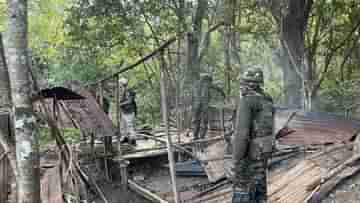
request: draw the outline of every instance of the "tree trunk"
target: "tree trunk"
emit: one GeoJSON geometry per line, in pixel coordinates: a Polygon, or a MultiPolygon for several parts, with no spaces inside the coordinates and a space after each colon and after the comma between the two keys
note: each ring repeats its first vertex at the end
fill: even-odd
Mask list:
{"type": "Polygon", "coordinates": [[[226,94],[230,99],[231,89],[231,78],[232,66],[231,55],[233,52],[233,46],[235,46],[235,40],[233,39],[235,31],[233,27],[235,26],[235,17],[236,1],[232,0],[226,0],[224,3],[224,19],[226,26],[225,26],[223,35],[224,41],[223,39],[224,47],[225,69],[225,82],[226,94]]]}
{"type": "MultiPolygon", "coordinates": [[[[190,96],[193,97],[194,92],[196,92],[195,83],[197,81],[200,79],[200,70],[201,72],[200,64],[201,66],[200,57],[200,44],[202,37],[202,26],[203,20],[206,14],[208,4],[207,0],[199,0],[196,11],[194,20],[191,26],[192,28],[192,32],[189,32],[187,36],[187,72],[185,82],[185,89],[190,90],[191,94],[190,96]]],[[[191,126],[191,119],[188,119],[189,122],[187,122],[185,127],[191,126]]]]}
{"type": "Polygon", "coordinates": [[[7,2],[9,15],[6,45],[7,51],[7,55],[12,99],[13,103],[16,147],[16,155],[18,171],[17,182],[17,187],[18,203],[36,203],[40,202],[40,185],[39,170],[38,151],[37,134],[35,126],[36,119],[33,114],[33,109],[31,99],[31,84],[29,76],[29,67],[27,51],[27,0],[8,0],[7,2]]]}
{"type": "Polygon", "coordinates": [[[303,104],[302,81],[300,77],[296,72],[290,61],[289,57],[287,53],[286,54],[284,49],[280,52],[283,52],[279,55],[280,59],[280,62],[283,74],[284,99],[283,103],[287,106],[293,108],[303,108],[303,104]]]}
{"type": "Polygon", "coordinates": [[[309,12],[308,5],[310,2],[306,0],[288,0],[288,5],[287,14],[282,19],[282,25],[281,29],[282,37],[282,46],[286,54],[282,55],[286,57],[284,60],[285,62],[283,67],[284,79],[285,98],[286,105],[293,107],[304,108],[305,91],[302,76],[306,74],[307,71],[305,66],[303,66],[305,47],[305,31],[309,12]],[[287,65],[288,60],[290,65],[287,65]]]}
{"type": "Polygon", "coordinates": [[[3,46],[3,42],[1,34],[0,35],[0,109],[3,109],[10,110],[11,104],[10,85],[8,71],[6,64],[5,55],[3,46]]]}
{"type": "Polygon", "coordinates": [[[193,28],[193,32],[189,33],[188,36],[188,57],[187,61],[188,65],[188,78],[190,79],[190,83],[187,83],[193,85],[195,81],[199,80],[200,66],[200,54],[199,52],[200,48],[200,44],[202,37],[202,27],[203,20],[206,14],[208,4],[207,0],[199,0],[198,3],[196,12],[194,22],[192,26],[193,28]]]}
{"type": "Polygon", "coordinates": [[[10,165],[15,177],[17,176],[16,160],[15,149],[14,143],[10,136],[12,127],[11,120],[11,94],[9,77],[6,63],[3,43],[1,33],[0,35],[0,115],[2,111],[6,112],[8,120],[7,122],[2,121],[0,122],[4,122],[0,130],[0,146],[6,151],[10,153],[7,155],[10,165]]]}

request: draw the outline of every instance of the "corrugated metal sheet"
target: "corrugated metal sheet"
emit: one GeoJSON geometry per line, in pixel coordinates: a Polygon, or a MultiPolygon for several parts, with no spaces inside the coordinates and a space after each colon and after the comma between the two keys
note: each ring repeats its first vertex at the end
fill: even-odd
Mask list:
{"type": "MultiPolygon", "coordinates": [[[[283,133],[279,139],[280,144],[293,145],[312,145],[317,144],[340,143],[348,141],[355,135],[360,127],[360,123],[356,121],[346,120],[334,115],[323,113],[304,112],[290,109],[277,109],[275,120],[275,132],[279,130],[279,134],[283,133]],[[284,126],[288,126],[285,129],[284,126]]],[[[203,166],[210,182],[215,182],[225,177],[225,169],[224,165],[228,163],[223,160],[224,154],[225,142],[222,140],[211,144],[206,148],[204,152],[199,155],[199,159],[204,162],[203,166]]],[[[209,131],[212,133],[207,137],[212,137],[216,131],[209,131]]]]}
{"type": "Polygon", "coordinates": [[[49,88],[41,90],[38,94],[45,98],[55,98],[58,100],[73,100],[84,99],[84,97],[76,93],[69,89],[62,87],[52,87],[54,88],[49,88]]]}
{"type": "Polygon", "coordinates": [[[184,202],[193,203],[231,203],[232,197],[232,188],[231,184],[225,184],[224,186],[220,187],[213,191],[205,194],[193,199],[184,202]]]}
{"type": "MultiPolygon", "coordinates": [[[[315,180],[319,178],[326,177],[332,170],[351,157],[353,151],[345,145],[340,147],[334,146],[327,149],[329,150],[319,152],[302,160],[296,160],[297,164],[289,168],[277,168],[269,173],[268,184],[268,203],[301,203],[306,202],[305,200],[310,198],[313,194],[313,190],[309,190],[309,187],[313,185],[315,180]]],[[[207,193],[200,194],[185,202],[196,203],[224,203],[231,203],[232,188],[231,184],[226,184],[207,193]]],[[[345,174],[348,170],[352,170],[352,166],[350,166],[344,170],[345,174]]],[[[334,176],[335,179],[343,173],[343,172],[339,172],[339,174],[334,176]]]]}
{"type": "Polygon", "coordinates": [[[314,145],[318,144],[341,143],[350,141],[358,132],[360,128],[360,121],[348,120],[341,117],[327,113],[308,112],[283,109],[277,109],[275,121],[275,132],[277,132],[278,139],[281,144],[292,145],[314,145]]]}
{"type": "Polygon", "coordinates": [[[54,167],[46,170],[44,175],[41,180],[41,199],[43,203],[64,203],[63,199],[62,194],[63,196],[61,185],[61,180],[59,168],[58,166],[54,167]]]}
{"type": "Polygon", "coordinates": [[[70,100],[64,101],[74,119],[75,119],[80,126],[80,128],[88,133],[95,132],[99,136],[114,136],[116,132],[116,129],[109,117],[101,108],[94,97],[86,90],[80,89],[77,93],[86,98],[82,100],[70,100]]]}
{"type": "Polygon", "coordinates": [[[219,141],[214,143],[208,146],[205,150],[199,157],[199,158],[203,163],[202,165],[207,175],[210,182],[215,182],[225,177],[224,162],[223,158],[224,156],[225,142],[222,140],[219,141]]]}
{"type": "Polygon", "coordinates": [[[202,167],[198,161],[193,160],[189,160],[187,161],[181,162],[177,162],[175,165],[176,175],[179,176],[206,176],[204,169],[202,167]]]}

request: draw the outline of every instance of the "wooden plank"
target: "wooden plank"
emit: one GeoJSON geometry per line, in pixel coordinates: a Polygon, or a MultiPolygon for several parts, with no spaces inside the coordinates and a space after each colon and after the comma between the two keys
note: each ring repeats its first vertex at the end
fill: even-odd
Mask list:
{"type": "Polygon", "coordinates": [[[200,155],[199,159],[201,160],[202,164],[203,167],[207,175],[210,182],[216,182],[221,179],[225,177],[225,171],[224,167],[225,162],[224,159],[219,159],[220,157],[224,157],[224,154],[225,142],[222,140],[219,141],[210,145],[206,148],[204,152],[199,154],[200,155]]]}
{"type": "MultiPolygon", "coordinates": [[[[5,182],[6,181],[4,175],[4,166],[3,161],[0,160],[0,203],[5,203],[5,196],[4,192],[5,182]]],[[[0,146],[0,153],[4,153],[3,149],[0,146]]]]}
{"type": "MultiPolygon", "coordinates": [[[[8,194],[9,186],[8,188],[9,180],[9,172],[10,172],[9,168],[10,166],[7,157],[8,151],[2,147],[0,143],[0,203],[6,203],[8,198],[8,194]]],[[[5,138],[8,138],[9,134],[9,114],[5,113],[4,114],[0,114],[0,136],[8,136],[5,138]]]]}
{"type": "Polygon", "coordinates": [[[162,199],[154,193],[151,192],[147,189],[143,187],[131,180],[128,180],[128,184],[129,188],[143,197],[152,202],[157,203],[167,203],[169,202],[162,199]]]}
{"type": "Polygon", "coordinates": [[[1,149],[2,153],[5,158],[1,159],[0,160],[0,203],[6,203],[8,198],[9,186],[9,178],[10,172],[9,168],[10,166],[6,157],[7,152],[6,154],[3,149],[1,149]]]}
{"type": "Polygon", "coordinates": [[[313,193],[309,200],[309,203],[315,203],[319,202],[323,199],[338,185],[343,181],[349,178],[358,173],[359,173],[360,169],[360,166],[353,166],[347,168],[335,177],[332,179],[326,182],[322,185],[320,187],[315,193],[313,193]]]}
{"type": "Polygon", "coordinates": [[[41,181],[41,199],[43,203],[63,203],[62,192],[61,185],[60,170],[58,166],[46,170],[45,174],[41,181]]]}

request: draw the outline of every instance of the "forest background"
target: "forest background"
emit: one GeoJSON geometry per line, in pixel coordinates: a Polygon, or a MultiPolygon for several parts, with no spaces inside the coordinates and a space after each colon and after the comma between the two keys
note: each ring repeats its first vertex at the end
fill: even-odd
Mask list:
{"type": "MultiPolygon", "coordinates": [[[[360,71],[357,67],[360,63],[360,4],[359,0],[189,0],[36,0],[28,2],[30,55],[32,68],[43,87],[63,85],[67,80],[79,80],[85,85],[96,81],[117,71],[144,56],[171,38],[176,36],[178,40],[168,48],[142,65],[124,73],[136,91],[139,111],[138,122],[156,124],[161,120],[160,101],[160,68],[166,70],[168,102],[171,109],[176,106],[185,108],[188,104],[194,82],[198,80],[201,73],[208,73],[213,76],[215,84],[223,89],[226,95],[226,104],[233,103],[239,91],[237,76],[249,67],[260,66],[265,71],[265,88],[273,97],[277,105],[316,111],[326,111],[354,118],[360,117],[357,112],[360,102],[360,92],[359,88],[360,71]]],[[[0,32],[6,31],[6,0],[0,0],[0,32]]],[[[214,105],[224,105],[223,97],[215,95],[214,105]]],[[[105,91],[105,95],[114,100],[111,84],[105,91]]]]}

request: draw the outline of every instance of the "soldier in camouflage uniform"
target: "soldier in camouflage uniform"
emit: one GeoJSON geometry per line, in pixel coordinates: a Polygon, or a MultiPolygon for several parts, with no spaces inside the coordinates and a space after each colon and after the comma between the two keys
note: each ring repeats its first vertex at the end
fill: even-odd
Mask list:
{"type": "Polygon", "coordinates": [[[265,93],[262,88],[263,82],[263,74],[261,69],[256,68],[247,71],[240,77],[240,98],[236,116],[235,131],[232,137],[233,152],[232,157],[231,177],[229,177],[232,181],[234,190],[232,203],[266,203],[267,199],[267,187],[266,183],[267,161],[271,153],[274,139],[272,134],[273,128],[273,102],[271,97],[265,93]]]}
{"type": "Polygon", "coordinates": [[[192,115],[193,135],[195,140],[200,138],[201,139],[205,138],[208,129],[209,115],[208,117],[209,109],[209,105],[211,98],[210,89],[213,89],[219,92],[220,92],[221,95],[225,97],[225,95],[221,89],[212,84],[212,78],[209,74],[205,73],[204,73],[200,75],[200,79],[195,86],[192,101],[193,101],[192,106],[192,115]]]}
{"type": "Polygon", "coordinates": [[[124,135],[122,138],[121,142],[128,142],[129,144],[136,145],[136,135],[135,124],[135,120],[137,113],[137,107],[135,99],[136,97],[136,93],[132,89],[128,88],[128,80],[125,78],[121,78],[120,77],[119,82],[123,89],[123,94],[120,103],[120,108],[122,112],[122,121],[124,129],[124,135]]]}

